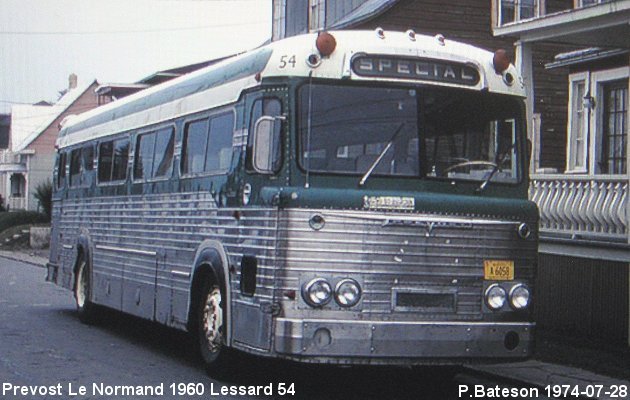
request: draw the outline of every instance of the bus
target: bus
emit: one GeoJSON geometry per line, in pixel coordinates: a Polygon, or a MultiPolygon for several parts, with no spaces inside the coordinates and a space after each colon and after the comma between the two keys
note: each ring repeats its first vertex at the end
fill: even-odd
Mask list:
{"type": "Polygon", "coordinates": [[[532,309],[537,262],[538,210],[528,198],[528,148],[523,81],[503,50],[490,52],[443,37],[379,30],[373,31],[335,31],[306,34],[278,41],[110,103],[70,119],[60,130],[54,178],[52,237],[47,279],[74,292],[79,318],[88,323],[103,306],[192,333],[208,367],[223,365],[234,351],[307,363],[391,365],[456,364],[526,358],[532,354],[534,324],[532,309]]]}

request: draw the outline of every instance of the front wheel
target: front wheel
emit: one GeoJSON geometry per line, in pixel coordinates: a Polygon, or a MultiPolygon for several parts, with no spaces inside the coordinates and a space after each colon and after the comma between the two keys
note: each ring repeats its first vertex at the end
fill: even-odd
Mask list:
{"type": "Polygon", "coordinates": [[[75,277],[75,283],[74,292],[78,315],[81,322],[88,324],[93,323],[95,318],[95,308],[94,304],[90,302],[91,292],[90,267],[87,257],[84,255],[80,255],[77,263],[77,267],[75,277]]]}
{"type": "Polygon", "coordinates": [[[200,353],[207,368],[214,370],[226,364],[226,354],[225,337],[226,325],[224,317],[224,301],[220,287],[206,283],[202,289],[198,313],[198,337],[200,349],[200,353]]]}

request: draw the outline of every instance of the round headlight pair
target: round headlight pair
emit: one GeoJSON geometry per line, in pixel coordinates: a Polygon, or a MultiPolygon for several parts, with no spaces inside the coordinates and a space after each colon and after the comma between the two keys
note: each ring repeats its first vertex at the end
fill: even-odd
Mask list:
{"type": "Polygon", "coordinates": [[[524,309],[529,305],[530,295],[529,289],[524,284],[518,284],[512,287],[508,295],[503,287],[497,284],[493,284],[486,289],[485,296],[486,304],[490,309],[495,310],[501,309],[509,298],[510,305],[513,309],[518,310],[524,309]]]}
{"type": "MultiPolygon", "coordinates": [[[[322,278],[315,278],[304,285],[302,289],[302,297],[306,303],[313,307],[322,307],[330,302],[333,295],[332,287],[326,279],[322,278]]],[[[353,307],[359,302],[361,295],[361,288],[355,280],[347,278],[338,282],[335,288],[334,293],[335,300],[337,304],[343,307],[353,307]]]]}

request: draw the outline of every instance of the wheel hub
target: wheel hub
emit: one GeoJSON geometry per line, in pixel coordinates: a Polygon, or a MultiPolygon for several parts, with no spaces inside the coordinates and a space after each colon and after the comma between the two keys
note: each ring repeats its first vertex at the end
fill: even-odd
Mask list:
{"type": "Polygon", "coordinates": [[[214,288],[208,295],[205,301],[203,315],[203,332],[207,340],[208,348],[210,351],[214,352],[218,351],[222,343],[222,337],[223,315],[221,307],[221,294],[219,288],[214,288]]]}

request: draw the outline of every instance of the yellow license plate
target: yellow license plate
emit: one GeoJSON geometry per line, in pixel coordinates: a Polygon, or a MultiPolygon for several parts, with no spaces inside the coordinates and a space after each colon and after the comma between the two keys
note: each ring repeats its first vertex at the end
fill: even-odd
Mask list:
{"type": "Polygon", "coordinates": [[[514,261],[510,260],[484,260],[484,280],[514,280],[514,261]]]}

